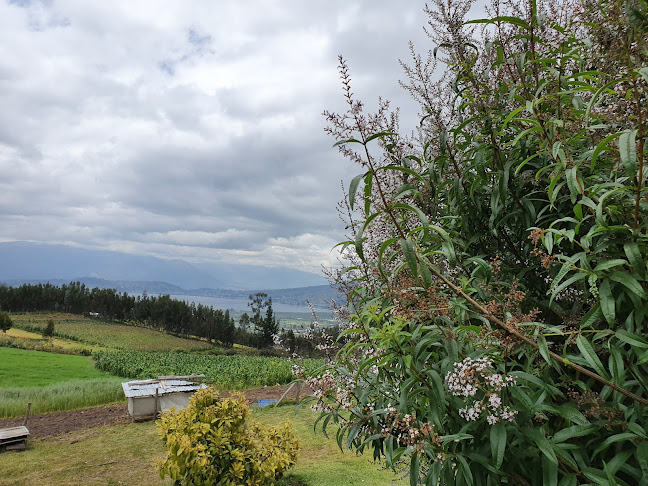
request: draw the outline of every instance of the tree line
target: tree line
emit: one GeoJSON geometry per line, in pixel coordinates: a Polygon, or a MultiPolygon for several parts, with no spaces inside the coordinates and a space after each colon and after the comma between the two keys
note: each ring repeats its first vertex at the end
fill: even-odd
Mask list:
{"type": "Polygon", "coordinates": [[[27,312],[50,311],[89,315],[97,315],[100,319],[156,328],[178,336],[203,338],[210,342],[230,346],[235,343],[263,348],[273,345],[273,336],[278,333],[279,324],[272,307],[272,299],[266,294],[260,292],[250,296],[251,315],[244,314],[241,320],[243,325],[237,328],[235,321],[228,310],[215,309],[210,306],[172,299],[169,295],[149,296],[145,291],[142,295],[135,296],[112,289],[89,288],[79,281],[56,286],[49,283],[25,284],[18,287],[0,286],[0,310],[11,312],[27,312]]]}

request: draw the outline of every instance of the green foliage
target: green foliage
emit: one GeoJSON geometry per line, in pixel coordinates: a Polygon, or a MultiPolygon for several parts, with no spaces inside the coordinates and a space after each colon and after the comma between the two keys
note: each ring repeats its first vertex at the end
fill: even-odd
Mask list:
{"type": "Polygon", "coordinates": [[[222,398],[211,388],[196,391],[185,409],[179,411],[173,410],[162,415],[158,423],[161,436],[168,449],[166,457],[160,468],[160,477],[170,476],[178,484],[188,485],[209,484],[234,485],[244,484],[253,486],[273,484],[289,468],[295,464],[298,447],[297,439],[289,424],[285,423],[276,427],[264,427],[252,420],[243,397],[222,398]]]}
{"type": "Polygon", "coordinates": [[[639,452],[648,449],[648,190],[646,186],[648,146],[648,45],[645,19],[648,3],[613,1],[595,2],[528,2],[497,18],[463,24],[466,2],[436,2],[439,11],[430,11],[431,36],[438,46],[426,62],[414,54],[414,64],[405,68],[410,82],[404,84],[426,113],[416,139],[401,139],[384,106],[373,116],[361,115],[362,105],[353,99],[345,63],[340,68],[349,108],[345,116],[327,115],[344,154],[363,165],[363,173],[351,183],[348,207],[353,236],[341,244],[350,260],[343,279],[355,312],[345,336],[349,339],[336,378],[347,387],[342,392],[321,379],[323,423],[339,423],[338,443],[357,450],[370,449],[390,465],[408,460],[412,484],[627,484],[648,484],[646,462],[639,452]],[[431,74],[441,55],[445,76],[437,83],[431,74]],[[475,40],[471,25],[485,25],[489,29],[481,40],[475,40]]]}
{"type": "MultiPolygon", "coordinates": [[[[207,381],[219,387],[233,389],[240,389],[253,387],[288,383],[295,378],[291,371],[291,363],[283,358],[256,356],[226,356],[209,354],[125,352],[98,352],[93,355],[97,368],[116,375],[131,378],[149,378],[157,376],[176,375],[204,374],[207,381]]],[[[307,373],[311,373],[323,364],[321,360],[305,360],[307,373]]]]}
{"type": "Polygon", "coordinates": [[[0,329],[4,332],[8,331],[13,325],[13,322],[10,315],[6,312],[0,312],[0,329]]]}
{"type": "Polygon", "coordinates": [[[256,345],[260,348],[271,347],[274,343],[274,337],[278,335],[279,331],[279,325],[272,307],[272,298],[264,293],[257,293],[249,296],[250,301],[248,305],[251,307],[252,315],[249,319],[255,326],[256,336],[256,345]]]}
{"type": "Polygon", "coordinates": [[[55,329],[54,321],[52,319],[48,319],[45,327],[42,332],[43,337],[53,337],[55,329]]]}

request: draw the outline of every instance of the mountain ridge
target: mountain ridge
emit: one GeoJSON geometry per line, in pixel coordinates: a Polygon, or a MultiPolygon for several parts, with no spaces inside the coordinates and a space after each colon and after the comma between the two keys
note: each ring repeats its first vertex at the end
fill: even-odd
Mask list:
{"type": "Polygon", "coordinates": [[[116,282],[158,282],[184,289],[222,289],[241,290],[297,288],[324,285],[326,281],[323,276],[294,269],[225,263],[193,264],[180,259],[168,260],[155,257],[104,250],[91,250],[64,245],[14,241],[0,243],[0,281],[74,281],[82,279],[95,279],[116,282]]]}

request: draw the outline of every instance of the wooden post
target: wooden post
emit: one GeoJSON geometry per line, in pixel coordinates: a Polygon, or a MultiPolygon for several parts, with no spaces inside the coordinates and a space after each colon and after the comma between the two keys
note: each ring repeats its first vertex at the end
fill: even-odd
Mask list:
{"type": "Polygon", "coordinates": [[[159,390],[156,386],[155,403],[155,407],[154,416],[156,419],[158,415],[159,403],[159,390]]]}
{"type": "Polygon", "coordinates": [[[292,388],[296,385],[296,381],[294,384],[293,382],[290,386],[277,402],[275,403],[275,407],[277,407],[288,394],[292,388]]]}
{"type": "Polygon", "coordinates": [[[27,408],[27,409],[24,420],[23,426],[27,427],[27,424],[29,416],[32,403],[30,402],[29,401],[27,408]]]}
{"type": "Polygon", "coordinates": [[[296,399],[296,403],[299,404],[300,402],[300,394],[304,386],[304,384],[302,381],[299,385],[298,389],[297,387],[296,399]]]}

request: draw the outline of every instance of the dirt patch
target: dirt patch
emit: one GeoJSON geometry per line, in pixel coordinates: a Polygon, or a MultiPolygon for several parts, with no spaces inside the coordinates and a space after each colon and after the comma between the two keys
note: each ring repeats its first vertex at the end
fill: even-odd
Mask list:
{"type": "MultiPolygon", "coordinates": [[[[31,438],[39,438],[60,435],[74,431],[106,425],[111,425],[132,422],[126,404],[114,405],[63,412],[33,415],[30,416],[27,424],[31,438]]],[[[273,386],[242,391],[248,404],[255,405],[259,399],[279,399],[288,388],[288,386],[273,386]]],[[[23,418],[13,418],[9,419],[0,419],[0,428],[19,426],[23,424],[23,418]]],[[[295,399],[297,385],[286,399],[295,399]]],[[[230,392],[220,392],[224,396],[229,396],[230,392]]],[[[302,391],[301,398],[305,395],[302,391]]]]}
{"type": "MultiPolygon", "coordinates": [[[[121,404],[102,407],[84,409],[65,412],[60,412],[44,414],[30,415],[27,426],[29,430],[31,438],[38,438],[62,434],[82,429],[97,427],[103,425],[110,425],[130,422],[130,418],[126,404],[121,404]]],[[[17,426],[23,424],[23,418],[15,418],[11,419],[0,419],[0,428],[17,426]]]]}

